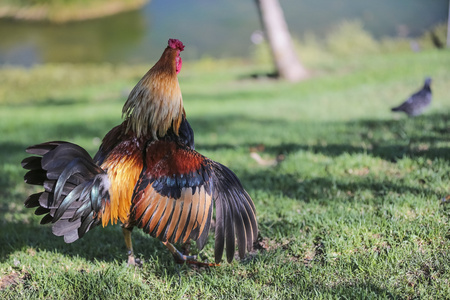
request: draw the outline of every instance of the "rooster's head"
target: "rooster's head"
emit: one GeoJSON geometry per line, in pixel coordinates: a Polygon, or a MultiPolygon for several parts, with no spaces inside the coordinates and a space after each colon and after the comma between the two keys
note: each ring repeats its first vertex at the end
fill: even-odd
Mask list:
{"type": "Polygon", "coordinates": [[[179,129],[184,111],[181,91],[179,85],[177,75],[181,70],[182,64],[182,60],[180,54],[184,49],[183,43],[176,39],[169,39],[168,44],[161,57],[158,61],[143,77],[132,90],[123,108],[122,113],[127,121],[127,131],[131,130],[139,137],[151,134],[154,139],[162,138],[167,132],[172,126],[173,132],[178,135],[179,129]]]}

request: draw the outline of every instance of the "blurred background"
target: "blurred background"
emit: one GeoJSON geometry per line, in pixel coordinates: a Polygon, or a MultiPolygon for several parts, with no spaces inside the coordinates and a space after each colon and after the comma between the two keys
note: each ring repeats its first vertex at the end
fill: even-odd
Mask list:
{"type": "MultiPolygon", "coordinates": [[[[168,37],[179,38],[190,48],[182,57],[186,60],[200,59],[205,57],[224,58],[236,57],[247,58],[264,56],[255,45],[263,41],[260,22],[255,1],[200,0],[196,1],[176,0],[169,1],[157,0],[138,0],[138,8],[104,17],[81,21],[67,22],[60,19],[49,21],[32,21],[16,20],[11,17],[21,16],[20,11],[0,20],[0,64],[31,66],[35,64],[67,62],[72,63],[96,63],[100,62],[119,63],[141,63],[158,59],[162,48],[166,43],[168,37]]],[[[377,1],[365,0],[356,1],[348,0],[280,0],[293,40],[299,44],[341,53],[346,51],[342,36],[351,35],[351,39],[357,39],[356,33],[362,34],[364,39],[365,51],[391,49],[397,47],[410,48],[417,51],[424,47],[433,46],[429,35],[433,29],[445,45],[448,10],[448,0],[425,0],[381,0],[377,1]],[[392,39],[396,39],[397,43],[393,46],[392,39]]],[[[6,15],[8,5],[26,2],[70,3],[75,1],[21,1],[1,0],[0,5],[0,15],[6,15]]],[[[309,53],[303,49],[303,57],[309,53]]],[[[34,14],[39,18],[39,12],[34,14]]],[[[29,19],[34,16],[24,16],[29,19]]]]}

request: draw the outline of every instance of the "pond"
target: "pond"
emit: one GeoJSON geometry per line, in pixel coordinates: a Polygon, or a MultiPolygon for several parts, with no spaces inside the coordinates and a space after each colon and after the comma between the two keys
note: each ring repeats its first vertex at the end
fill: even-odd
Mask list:
{"type": "MultiPolygon", "coordinates": [[[[0,64],[11,64],[28,66],[39,63],[69,62],[73,63],[84,62],[138,63],[153,61],[159,58],[162,49],[166,44],[168,38],[179,38],[189,47],[182,57],[186,60],[204,57],[249,57],[252,45],[250,37],[253,32],[260,29],[260,24],[254,1],[200,0],[195,1],[181,0],[153,0],[142,9],[100,19],[66,24],[31,23],[8,20],[0,20],[0,64]]],[[[437,24],[446,22],[448,14],[448,0],[357,0],[280,0],[292,35],[301,39],[306,32],[314,34],[319,37],[324,37],[329,30],[344,20],[360,20],[364,26],[374,37],[397,36],[400,29],[410,37],[416,37],[437,24]]]]}

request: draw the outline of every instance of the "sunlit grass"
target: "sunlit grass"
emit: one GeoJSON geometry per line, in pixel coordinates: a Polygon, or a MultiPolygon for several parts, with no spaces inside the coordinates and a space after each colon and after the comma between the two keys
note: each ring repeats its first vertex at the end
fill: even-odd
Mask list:
{"type": "MultiPolygon", "coordinates": [[[[255,80],[250,75],[268,70],[244,63],[215,69],[207,62],[185,63],[179,79],[189,120],[196,134],[196,150],[225,164],[235,171],[254,200],[258,214],[260,237],[256,250],[250,258],[207,270],[176,266],[167,250],[157,241],[135,229],[134,244],[137,255],[146,261],[142,269],[126,268],[124,243],[119,227],[97,228],[74,244],[67,244],[51,234],[51,228],[39,225],[39,218],[23,206],[24,199],[35,189],[23,183],[20,162],[28,145],[50,140],[66,140],[80,144],[94,155],[103,134],[120,122],[121,108],[128,92],[146,70],[147,66],[82,66],[60,65],[36,67],[30,70],[2,69],[0,75],[8,84],[0,86],[0,226],[0,297],[8,299],[27,298],[91,299],[116,298],[212,299],[217,298],[261,299],[318,298],[425,298],[444,299],[450,296],[449,211],[440,199],[449,194],[450,150],[450,96],[448,92],[450,56],[448,52],[429,51],[420,53],[399,53],[364,56],[348,59],[332,57],[327,64],[310,65],[313,77],[296,85],[263,78],[255,80]],[[390,109],[420,87],[425,76],[433,77],[433,104],[423,116],[413,119],[391,113],[390,109]],[[250,158],[255,150],[263,162],[250,158]]],[[[210,260],[213,256],[213,241],[212,236],[202,253],[210,260]]]]}

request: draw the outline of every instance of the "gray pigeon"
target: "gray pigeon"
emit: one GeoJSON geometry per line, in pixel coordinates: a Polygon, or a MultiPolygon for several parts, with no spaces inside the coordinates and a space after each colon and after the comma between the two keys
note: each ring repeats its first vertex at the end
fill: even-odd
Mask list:
{"type": "Polygon", "coordinates": [[[431,82],[431,78],[427,77],[424,84],[423,88],[409,97],[407,100],[400,105],[391,109],[392,111],[397,112],[405,112],[408,116],[413,117],[422,114],[425,109],[429,106],[432,100],[432,94],[430,86],[431,82]]]}

